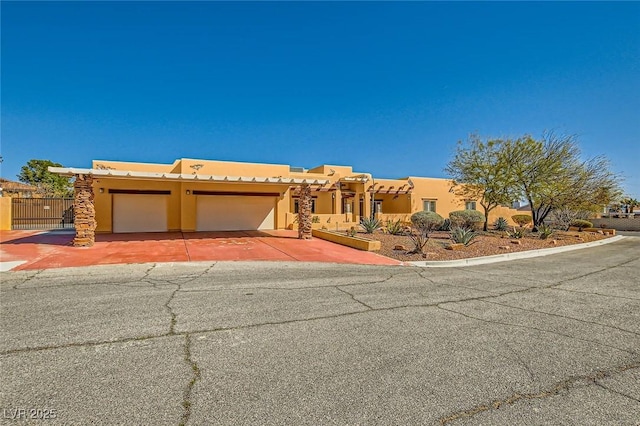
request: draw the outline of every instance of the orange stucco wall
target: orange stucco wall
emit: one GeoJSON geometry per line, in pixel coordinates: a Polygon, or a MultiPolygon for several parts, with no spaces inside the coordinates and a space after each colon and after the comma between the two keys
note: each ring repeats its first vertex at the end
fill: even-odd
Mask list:
{"type": "Polygon", "coordinates": [[[0,230],[11,230],[12,224],[12,202],[11,197],[0,197],[0,230]]]}
{"type": "MultiPolygon", "coordinates": [[[[464,209],[466,202],[450,192],[450,179],[415,177],[399,179],[372,179],[371,175],[353,172],[351,166],[322,165],[304,172],[291,172],[289,165],[247,163],[190,159],[180,159],[171,164],[134,163],[100,160],[93,161],[93,168],[132,171],[227,176],[274,177],[329,180],[329,184],[322,187],[315,186],[312,195],[316,201],[316,213],[332,223],[338,218],[348,224],[357,223],[359,216],[368,216],[371,211],[371,188],[374,181],[376,193],[373,198],[377,201],[382,201],[382,214],[392,217],[403,217],[422,210],[424,200],[436,200],[436,212],[446,218],[451,211],[464,209]],[[343,194],[349,194],[347,201],[352,207],[351,215],[343,215],[343,194]],[[368,178],[366,182],[354,181],[353,178],[368,178]]],[[[276,228],[280,229],[291,226],[291,213],[294,209],[294,187],[265,183],[250,183],[190,181],[168,181],[145,179],[126,179],[106,177],[99,177],[94,181],[97,227],[97,232],[112,232],[112,207],[113,194],[108,193],[110,189],[149,190],[165,190],[171,192],[167,208],[168,230],[192,231],[196,230],[196,197],[192,191],[259,192],[279,194],[275,197],[276,228]]],[[[509,220],[517,211],[500,206],[490,216],[490,223],[501,215],[509,220]]]]}

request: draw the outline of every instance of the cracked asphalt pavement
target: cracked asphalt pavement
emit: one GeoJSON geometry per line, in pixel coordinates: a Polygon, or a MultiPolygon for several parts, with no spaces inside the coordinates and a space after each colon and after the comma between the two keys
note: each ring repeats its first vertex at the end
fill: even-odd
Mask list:
{"type": "Polygon", "coordinates": [[[233,262],[127,265],[1,273],[0,288],[1,424],[208,424],[326,424],[539,425],[543,424],[640,425],[640,238],[630,237],[613,244],[546,257],[470,267],[441,269],[301,263],[233,262]],[[56,417],[41,421],[46,409],[56,417]]]}

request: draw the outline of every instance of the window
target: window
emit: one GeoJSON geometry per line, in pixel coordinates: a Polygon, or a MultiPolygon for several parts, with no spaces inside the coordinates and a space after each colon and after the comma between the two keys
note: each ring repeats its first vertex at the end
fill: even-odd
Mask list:
{"type": "MultiPolygon", "coordinates": [[[[294,198],[294,213],[298,213],[299,211],[299,198],[294,198]]],[[[311,203],[311,213],[316,213],[316,199],[312,198],[311,203]]]]}
{"type": "Polygon", "coordinates": [[[423,210],[426,211],[432,212],[436,212],[436,200],[423,200],[423,210]]]}
{"type": "Polygon", "coordinates": [[[465,209],[468,210],[476,210],[476,201],[467,201],[465,204],[465,209]]]}
{"type": "Polygon", "coordinates": [[[380,200],[375,200],[374,203],[374,212],[377,213],[382,213],[382,201],[380,200]]]}

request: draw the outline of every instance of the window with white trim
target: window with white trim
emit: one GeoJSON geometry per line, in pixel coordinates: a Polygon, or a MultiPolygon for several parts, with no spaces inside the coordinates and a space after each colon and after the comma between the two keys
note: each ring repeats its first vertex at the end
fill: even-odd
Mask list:
{"type": "Polygon", "coordinates": [[[465,209],[468,210],[476,210],[476,201],[466,201],[465,204],[465,209]]]}
{"type": "Polygon", "coordinates": [[[426,211],[432,212],[436,212],[436,200],[423,200],[423,210],[426,211]]]}

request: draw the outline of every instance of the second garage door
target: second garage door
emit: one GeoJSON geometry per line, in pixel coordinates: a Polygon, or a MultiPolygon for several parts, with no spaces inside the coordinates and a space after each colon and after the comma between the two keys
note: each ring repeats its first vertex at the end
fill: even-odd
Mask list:
{"type": "Polygon", "coordinates": [[[275,208],[276,198],[268,196],[237,196],[215,195],[198,195],[197,201],[196,230],[201,231],[222,231],[245,230],[269,230],[275,228],[275,208]]]}

